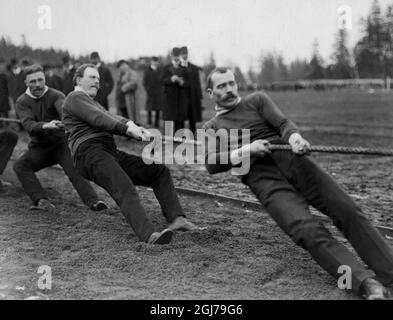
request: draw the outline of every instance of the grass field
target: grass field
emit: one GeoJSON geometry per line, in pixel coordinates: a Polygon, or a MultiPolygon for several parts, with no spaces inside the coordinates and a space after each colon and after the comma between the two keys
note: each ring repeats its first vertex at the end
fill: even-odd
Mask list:
{"type": "MultiPolygon", "coordinates": [[[[296,92],[292,91],[284,92],[267,92],[283,112],[300,127],[303,131],[315,131],[321,133],[339,133],[355,135],[364,135],[380,137],[383,140],[383,136],[393,137],[393,92],[389,93],[381,92],[369,93],[365,91],[353,90],[342,90],[318,92],[311,90],[305,90],[296,92]]],[[[205,92],[203,102],[204,109],[203,116],[204,122],[214,116],[214,103],[205,92]]],[[[146,113],[144,110],[146,95],[140,84],[137,96],[138,103],[142,112],[142,119],[146,119],[146,113]]],[[[112,105],[112,111],[115,112],[113,95],[109,98],[112,105]]],[[[389,148],[389,141],[383,141],[381,142],[389,148]]],[[[251,92],[239,92],[243,97],[251,92]]],[[[323,141],[326,142],[326,136],[323,141]]]]}
{"type": "MultiPolygon", "coordinates": [[[[301,127],[317,130],[323,128],[332,128],[332,131],[337,132],[379,135],[393,135],[393,93],[386,93],[382,92],[370,93],[359,91],[346,90],[340,91],[331,91],[319,92],[307,90],[295,92],[267,92],[283,112],[287,116],[301,127]]],[[[204,100],[205,111],[204,118],[207,119],[214,116],[214,103],[206,96],[204,100]]],[[[249,92],[242,92],[241,95],[244,96],[249,92]]]]}

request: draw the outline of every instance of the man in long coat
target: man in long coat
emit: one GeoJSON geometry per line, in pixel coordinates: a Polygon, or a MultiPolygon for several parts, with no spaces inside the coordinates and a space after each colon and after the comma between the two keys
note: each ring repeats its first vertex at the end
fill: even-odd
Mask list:
{"type": "Polygon", "coordinates": [[[202,102],[203,97],[200,79],[199,72],[199,67],[189,62],[188,49],[185,45],[184,47],[180,48],[180,52],[182,60],[182,65],[188,70],[189,80],[190,84],[188,88],[188,111],[189,127],[191,131],[195,134],[196,130],[196,123],[202,121],[202,102]]]}
{"type": "MultiPolygon", "coordinates": [[[[10,97],[8,85],[8,77],[6,73],[6,63],[4,59],[0,57],[0,117],[4,117],[8,118],[8,116],[10,109],[10,97]]],[[[0,126],[1,128],[2,124],[0,121],[0,126]]]]}
{"type": "Polygon", "coordinates": [[[162,77],[162,69],[159,65],[159,59],[156,57],[152,57],[150,65],[146,71],[143,80],[143,85],[145,89],[147,96],[146,105],[146,109],[148,113],[148,125],[152,125],[152,113],[155,112],[155,116],[154,125],[157,129],[159,127],[160,111],[162,110],[164,101],[163,100],[163,89],[161,81],[162,77]]]}
{"type": "Polygon", "coordinates": [[[138,75],[136,71],[132,69],[127,60],[120,60],[117,65],[120,71],[119,78],[117,82],[116,97],[117,106],[119,114],[125,118],[132,120],[137,124],[140,124],[140,111],[136,102],[136,93],[138,86],[138,75]]]}
{"type": "Polygon", "coordinates": [[[92,52],[90,57],[91,63],[95,65],[98,70],[100,77],[100,87],[95,99],[98,102],[107,110],[109,110],[108,97],[112,91],[114,87],[114,81],[110,71],[107,66],[102,63],[98,52],[92,52]]]}
{"type": "Polygon", "coordinates": [[[163,76],[164,91],[166,103],[163,112],[163,119],[166,121],[174,121],[174,128],[175,132],[185,127],[185,121],[188,120],[188,94],[189,78],[187,69],[181,66],[180,53],[180,48],[173,48],[171,58],[172,58],[171,63],[164,67],[163,76]]]}

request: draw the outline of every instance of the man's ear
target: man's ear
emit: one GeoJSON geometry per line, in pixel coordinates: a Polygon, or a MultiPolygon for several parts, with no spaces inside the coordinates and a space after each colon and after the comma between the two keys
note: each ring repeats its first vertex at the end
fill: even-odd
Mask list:
{"type": "Polygon", "coordinates": [[[210,87],[209,89],[208,87],[207,92],[208,93],[210,98],[213,98],[213,91],[210,87]]]}

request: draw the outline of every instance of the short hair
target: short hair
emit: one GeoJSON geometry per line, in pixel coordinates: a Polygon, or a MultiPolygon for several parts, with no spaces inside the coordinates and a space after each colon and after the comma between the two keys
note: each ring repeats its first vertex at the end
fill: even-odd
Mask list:
{"type": "Polygon", "coordinates": [[[124,63],[128,65],[129,67],[129,62],[123,59],[119,61],[118,60],[117,67],[118,68],[124,63]]]}
{"type": "Polygon", "coordinates": [[[99,53],[96,51],[95,51],[91,53],[90,58],[91,59],[100,59],[99,53]]]}
{"type": "Polygon", "coordinates": [[[181,56],[180,55],[180,48],[176,47],[174,47],[171,52],[171,55],[175,57],[181,56]]]}
{"type": "Polygon", "coordinates": [[[28,66],[24,69],[23,73],[24,71],[25,79],[28,75],[33,74],[39,72],[44,72],[44,70],[42,66],[38,64],[34,64],[29,66],[28,66]]]}
{"type": "Polygon", "coordinates": [[[229,71],[231,71],[231,69],[227,67],[218,67],[211,71],[207,78],[207,85],[206,90],[213,89],[213,87],[212,76],[217,73],[224,74],[229,71]]]}
{"type": "Polygon", "coordinates": [[[87,64],[83,64],[79,67],[76,70],[73,77],[73,84],[76,85],[77,85],[77,78],[79,77],[83,77],[86,69],[88,68],[92,68],[97,70],[96,66],[95,65],[86,63],[87,64]]]}
{"type": "Polygon", "coordinates": [[[187,46],[184,46],[180,48],[180,54],[188,54],[188,50],[187,46]]]}
{"type": "Polygon", "coordinates": [[[43,67],[44,71],[48,71],[49,70],[54,69],[54,65],[50,64],[44,64],[43,67]]]}
{"type": "Polygon", "coordinates": [[[17,65],[18,63],[19,65],[19,60],[16,58],[12,58],[10,61],[10,65],[13,66],[17,65]]]}
{"type": "Polygon", "coordinates": [[[151,59],[151,61],[159,62],[159,58],[155,56],[154,55],[151,59]]]}
{"type": "Polygon", "coordinates": [[[63,64],[67,64],[68,63],[72,60],[71,59],[69,55],[64,55],[62,58],[62,60],[63,64]]]}
{"type": "Polygon", "coordinates": [[[32,65],[32,63],[26,58],[22,60],[21,63],[22,67],[26,67],[32,65]]]}

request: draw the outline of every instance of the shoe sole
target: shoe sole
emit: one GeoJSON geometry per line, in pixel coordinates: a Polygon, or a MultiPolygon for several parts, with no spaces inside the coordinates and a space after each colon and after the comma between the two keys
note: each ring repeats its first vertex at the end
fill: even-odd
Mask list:
{"type": "Polygon", "coordinates": [[[171,242],[173,235],[173,231],[168,229],[162,232],[162,234],[151,244],[162,244],[160,245],[169,244],[171,242]]]}
{"type": "Polygon", "coordinates": [[[93,211],[102,211],[107,209],[109,208],[105,205],[107,204],[101,203],[96,206],[98,207],[92,208],[90,209],[93,211]]]}
{"type": "Polygon", "coordinates": [[[30,206],[29,211],[34,212],[40,211],[41,212],[46,212],[50,214],[54,214],[56,213],[56,209],[55,207],[41,208],[35,207],[31,207],[30,206]]]}

